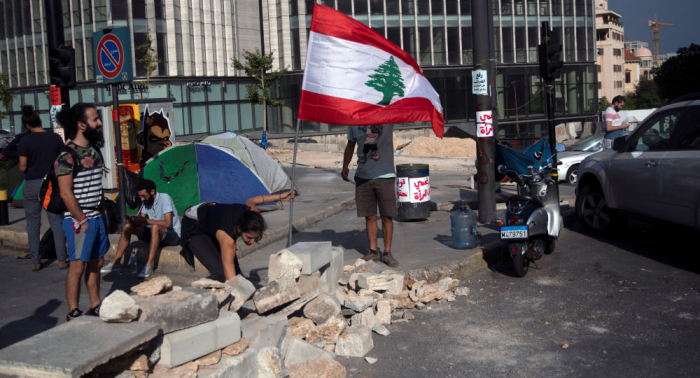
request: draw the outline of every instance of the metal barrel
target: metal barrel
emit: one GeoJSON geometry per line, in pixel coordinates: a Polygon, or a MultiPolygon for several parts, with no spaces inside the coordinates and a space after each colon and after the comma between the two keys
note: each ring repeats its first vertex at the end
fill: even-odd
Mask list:
{"type": "Polygon", "coordinates": [[[427,219],[430,215],[430,195],[429,164],[400,164],[396,166],[397,186],[397,194],[398,220],[402,221],[407,220],[420,220],[427,219]]]}

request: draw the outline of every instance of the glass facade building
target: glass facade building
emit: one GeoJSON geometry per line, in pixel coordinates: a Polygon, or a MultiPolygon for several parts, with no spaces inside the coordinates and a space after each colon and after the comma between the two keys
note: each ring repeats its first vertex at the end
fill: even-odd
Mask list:
{"type": "MultiPolygon", "coordinates": [[[[261,47],[262,36],[265,52],[274,51],[277,68],[284,67],[290,70],[276,85],[275,92],[285,105],[268,109],[269,132],[274,135],[290,135],[296,122],[313,0],[62,0],[67,42],[82,51],[78,68],[79,84],[71,93],[71,101],[112,101],[104,85],[95,85],[91,35],[112,20],[115,26],[131,26],[134,46],[141,44],[149,31],[162,62],[151,80],[157,87],[151,88],[150,97],[174,97],[178,135],[212,133],[224,130],[247,132],[262,129],[262,107],[250,105],[245,98],[245,84],[250,81],[231,67],[230,58],[241,59],[243,51],[261,47]],[[205,80],[209,85],[190,85],[205,80]]],[[[541,137],[546,131],[543,85],[539,77],[537,46],[540,42],[541,23],[547,21],[563,46],[564,69],[555,83],[555,105],[558,122],[594,122],[598,104],[595,39],[595,8],[592,0],[491,0],[493,15],[493,35],[498,75],[496,79],[498,127],[498,138],[506,140],[529,140],[541,137]]],[[[471,0],[321,0],[316,2],[332,7],[360,21],[405,50],[418,62],[441,97],[447,126],[474,122],[474,98],[471,92],[471,74],[473,63],[471,0]]],[[[0,32],[0,71],[8,75],[17,95],[11,119],[2,122],[5,129],[18,125],[20,103],[34,103],[41,111],[48,110],[47,85],[45,29],[42,0],[0,0],[0,11],[4,18],[0,32]]],[[[308,134],[344,132],[343,126],[302,122],[303,132],[308,134]]],[[[135,63],[137,76],[145,75],[144,69],[135,63]]],[[[421,122],[399,127],[426,127],[421,122]]]]}

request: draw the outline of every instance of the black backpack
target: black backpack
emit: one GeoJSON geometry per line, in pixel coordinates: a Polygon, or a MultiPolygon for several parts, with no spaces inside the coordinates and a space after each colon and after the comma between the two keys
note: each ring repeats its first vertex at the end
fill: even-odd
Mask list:
{"type": "Polygon", "coordinates": [[[39,249],[40,259],[56,259],[57,257],[54,241],[53,231],[49,228],[45,233],[42,238],[40,242],[39,249]]]}

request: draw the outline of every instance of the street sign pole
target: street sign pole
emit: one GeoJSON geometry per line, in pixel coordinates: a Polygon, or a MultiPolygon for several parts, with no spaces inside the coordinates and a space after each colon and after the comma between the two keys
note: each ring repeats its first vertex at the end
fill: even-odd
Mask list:
{"type": "Polygon", "coordinates": [[[120,220],[119,231],[124,228],[126,220],[126,209],[125,192],[124,183],[125,185],[124,174],[123,159],[121,137],[121,130],[119,118],[119,100],[118,85],[112,85],[113,108],[112,113],[113,122],[115,133],[117,137],[115,142],[117,161],[118,187],[119,198],[118,205],[119,211],[121,215],[120,220]]]}

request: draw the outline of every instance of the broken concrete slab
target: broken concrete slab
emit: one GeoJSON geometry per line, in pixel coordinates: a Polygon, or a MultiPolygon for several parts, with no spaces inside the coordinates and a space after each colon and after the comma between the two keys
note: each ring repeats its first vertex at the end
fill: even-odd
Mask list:
{"type": "Polygon", "coordinates": [[[260,289],[252,296],[258,313],[262,314],[280,306],[290,302],[300,297],[299,289],[295,281],[284,280],[286,281],[275,281],[260,289]]]}
{"type": "Polygon", "coordinates": [[[322,348],[317,347],[296,337],[291,337],[287,340],[288,344],[286,352],[283,356],[285,366],[290,366],[320,358],[328,358],[335,359],[335,354],[328,351],[322,348]]]}
{"type": "Polygon", "coordinates": [[[393,274],[390,276],[392,279],[389,283],[386,293],[393,295],[399,295],[403,291],[404,283],[404,276],[400,274],[393,274]]]}
{"type": "Polygon", "coordinates": [[[357,274],[357,287],[368,290],[377,291],[385,291],[389,286],[389,281],[393,279],[387,276],[381,274],[367,273],[357,274]]]}
{"type": "Polygon", "coordinates": [[[198,366],[208,366],[217,364],[220,360],[222,356],[222,352],[221,350],[217,350],[215,351],[202,357],[201,357],[194,361],[198,366]]]}
{"type": "Polygon", "coordinates": [[[235,313],[230,312],[222,314],[217,320],[190,328],[178,331],[165,335],[161,347],[161,357],[158,365],[170,368],[177,366],[206,355],[214,351],[225,348],[227,346],[240,340],[241,336],[241,324],[240,317],[235,313]]]}
{"type": "Polygon", "coordinates": [[[127,323],[138,317],[139,308],[134,299],[125,292],[121,290],[116,290],[105,298],[102,301],[100,308],[100,317],[103,321],[111,323],[127,323]]]}
{"type": "Polygon", "coordinates": [[[157,324],[144,322],[118,323],[106,323],[96,317],[84,316],[69,322],[65,323],[0,350],[0,373],[10,375],[29,377],[79,377],[90,372],[97,366],[126,353],[157,336],[159,329],[157,324]]]}
{"type": "Polygon", "coordinates": [[[225,282],[226,286],[231,289],[230,290],[233,299],[229,306],[229,311],[238,311],[243,305],[246,301],[252,297],[255,292],[255,288],[253,284],[240,274],[235,276],[229,280],[225,282]]]}
{"type": "Polygon", "coordinates": [[[375,318],[378,324],[391,324],[391,306],[390,301],[386,299],[382,299],[377,302],[377,312],[376,310],[375,318]]]}
{"type": "Polygon", "coordinates": [[[438,300],[445,298],[446,292],[440,287],[434,284],[423,284],[419,286],[415,284],[409,295],[409,296],[414,302],[418,302],[427,303],[437,299],[438,300]]]}
{"type": "Polygon", "coordinates": [[[197,280],[192,282],[191,285],[194,288],[210,288],[219,289],[226,288],[226,284],[225,283],[207,278],[201,278],[197,280]]]}
{"type": "Polygon", "coordinates": [[[354,291],[356,288],[357,275],[364,273],[372,273],[379,274],[385,269],[373,261],[368,261],[363,264],[358,266],[350,272],[345,272],[339,281],[339,283],[344,285],[348,284],[354,291]]]}
{"type": "Polygon", "coordinates": [[[314,323],[319,324],[325,323],[330,318],[340,314],[341,310],[340,304],[338,302],[333,296],[323,293],[318,296],[318,297],[307,304],[304,308],[303,312],[306,317],[314,321],[314,323]]]}
{"type": "Polygon", "coordinates": [[[386,327],[384,325],[380,324],[377,324],[372,327],[372,331],[380,335],[384,336],[388,336],[390,333],[386,327]]]}
{"type": "Polygon", "coordinates": [[[228,346],[222,350],[222,353],[226,355],[232,356],[236,356],[242,353],[249,348],[249,343],[247,339],[243,338],[242,337],[239,341],[228,346]]]}
{"type": "Polygon", "coordinates": [[[331,242],[299,242],[288,248],[289,251],[299,257],[302,262],[301,274],[311,274],[332,261],[332,246],[331,242]]]}
{"type": "Polygon", "coordinates": [[[343,304],[344,307],[349,308],[359,313],[363,311],[374,304],[374,297],[370,296],[357,296],[353,297],[349,297],[345,298],[345,302],[343,304]]]}
{"type": "MultiPolygon", "coordinates": [[[[283,249],[276,253],[269,256],[268,280],[268,284],[277,281],[294,281],[299,277],[302,270],[302,261],[299,257],[292,253],[287,249],[283,249]]],[[[310,274],[314,272],[304,272],[304,274],[310,274]]]]}
{"type": "Polygon", "coordinates": [[[140,296],[151,296],[156,295],[169,290],[172,288],[172,280],[166,276],[159,276],[149,280],[145,281],[131,288],[132,292],[140,296]]]}
{"type": "Polygon", "coordinates": [[[363,357],[373,348],[372,331],[371,327],[364,325],[353,326],[346,328],[344,333],[339,338],[336,344],[335,353],[338,356],[359,357],[363,357]]]}
{"type": "Polygon", "coordinates": [[[133,297],[140,309],[139,322],[150,322],[157,323],[165,334],[215,320],[219,315],[218,304],[214,294],[207,292],[200,294],[184,290],[183,291],[169,292],[161,295],[146,297],[133,297]]]}
{"type": "Polygon", "coordinates": [[[312,320],[300,317],[295,317],[288,320],[288,324],[290,327],[291,336],[299,338],[304,339],[315,325],[312,320]]]}
{"type": "Polygon", "coordinates": [[[305,305],[309,302],[314,299],[319,295],[319,289],[315,289],[305,294],[295,301],[278,312],[276,313],[283,316],[289,316],[299,310],[305,305]]]}
{"type": "Polygon", "coordinates": [[[453,279],[450,277],[446,277],[435,283],[435,285],[439,287],[446,292],[448,292],[452,291],[456,289],[460,282],[459,280],[453,279]]]}
{"type": "Polygon", "coordinates": [[[361,313],[354,315],[351,319],[351,325],[366,325],[372,327],[377,324],[377,320],[373,308],[369,307],[361,313]]]}
{"type": "Polygon", "coordinates": [[[326,358],[321,358],[319,359],[310,360],[303,363],[287,366],[287,370],[289,371],[289,378],[306,378],[310,377],[319,378],[346,378],[346,370],[340,363],[332,359],[326,358]]]}
{"type": "Polygon", "coordinates": [[[470,293],[470,289],[467,287],[457,287],[454,292],[456,296],[468,296],[470,293]]]}
{"type": "Polygon", "coordinates": [[[338,282],[343,274],[344,249],[341,247],[332,247],[331,252],[331,259],[330,263],[323,271],[320,279],[321,291],[325,292],[332,295],[338,287],[338,282]]]}
{"type": "Polygon", "coordinates": [[[303,295],[316,289],[320,289],[321,284],[320,283],[320,279],[321,275],[320,271],[316,271],[310,275],[303,274],[299,277],[297,281],[297,285],[300,293],[303,297],[303,295]]]}
{"type": "Polygon", "coordinates": [[[265,347],[277,347],[284,336],[286,326],[288,321],[286,317],[278,314],[274,314],[269,316],[256,318],[242,321],[242,327],[243,337],[249,341],[249,348],[258,350],[265,347]]]}
{"type": "Polygon", "coordinates": [[[311,343],[318,343],[322,341],[329,343],[336,343],[339,336],[347,326],[347,322],[339,315],[330,318],[324,323],[313,328],[307,336],[306,340],[311,343]]]}
{"type": "Polygon", "coordinates": [[[219,364],[200,368],[198,374],[198,378],[277,378],[283,376],[282,371],[282,359],[279,350],[273,347],[268,347],[258,350],[249,349],[240,355],[236,356],[225,356],[219,364]]]}

